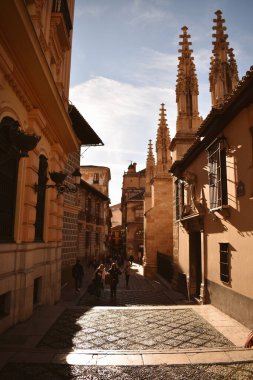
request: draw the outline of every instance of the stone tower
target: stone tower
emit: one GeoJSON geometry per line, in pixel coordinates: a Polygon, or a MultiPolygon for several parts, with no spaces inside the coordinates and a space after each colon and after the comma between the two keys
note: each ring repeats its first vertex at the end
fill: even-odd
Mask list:
{"type": "Polygon", "coordinates": [[[166,113],[163,103],[160,110],[160,118],[157,132],[156,147],[156,164],[154,158],[151,140],[149,142],[148,152],[146,164],[146,180],[145,189],[144,210],[145,214],[144,223],[144,276],[153,277],[159,270],[157,263],[157,253],[159,252],[165,256],[172,257],[172,178],[169,172],[171,165],[171,158],[169,149],[170,141],[169,130],[167,126],[166,113]]]}
{"type": "Polygon", "coordinates": [[[181,158],[195,139],[195,133],[199,127],[203,119],[199,116],[198,107],[198,83],[195,68],[194,59],[192,56],[192,49],[190,49],[191,42],[189,40],[190,36],[187,32],[188,29],[185,25],[182,29],[182,33],[179,37],[183,40],[178,44],[181,46],[179,60],[176,87],[177,117],[176,134],[171,143],[170,148],[172,154],[173,162],[181,158]]]}
{"type": "Polygon", "coordinates": [[[210,88],[212,104],[213,107],[218,107],[219,105],[224,99],[226,95],[230,94],[237,84],[239,79],[238,76],[238,70],[235,58],[234,57],[233,49],[229,48],[229,44],[227,40],[228,35],[224,33],[226,31],[226,27],[223,25],[225,21],[222,17],[222,13],[219,9],[215,13],[217,18],[213,20],[215,24],[212,29],[216,31],[212,36],[215,40],[212,42],[213,46],[210,68],[209,81],[210,79],[210,88]]]}

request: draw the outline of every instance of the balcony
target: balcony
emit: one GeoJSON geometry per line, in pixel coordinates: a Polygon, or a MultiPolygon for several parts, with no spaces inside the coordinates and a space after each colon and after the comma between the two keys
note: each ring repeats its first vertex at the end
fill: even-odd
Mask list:
{"type": "Polygon", "coordinates": [[[72,24],[69,12],[67,0],[53,0],[52,13],[61,13],[63,17],[65,25],[68,34],[69,36],[71,29],[72,31],[72,24]]]}
{"type": "Polygon", "coordinates": [[[58,45],[63,52],[70,49],[70,43],[69,36],[72,29],[72,24],[69,12],[67,0],[54,0],[53,3],[52,9],[51,22],[53,34],[52,38],[56,46],[58,45]]]}

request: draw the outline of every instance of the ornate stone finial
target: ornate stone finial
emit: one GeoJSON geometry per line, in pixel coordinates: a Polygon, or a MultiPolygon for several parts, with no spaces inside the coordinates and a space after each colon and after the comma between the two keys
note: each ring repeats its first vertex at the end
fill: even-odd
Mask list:
{"type": "Polygon", "coordinates": [[[158,126],[156,142],[157,164],[157,173],[162,174],[162,173],[166,173],[167,175],[169,169],[171,165],[171,161],[169,148],[170,144],[170,138],[168,126],[167,123],[165,106],[162,102],[160,110],[160,117],[158,126]]]}
{"type": "Polygon", "coordinates": [[[148,146],[148,150],[146,162],[146,192],[150,192],[150,182],[153,177],[154,177],[155,171],[155,160],[153,152],[152,141],[150,138],[148,146]]]}
{"type": "Polygon", "coordinates": [[[176,87],[176,101],[178,105],[177,130],[179,132],[186,133],[196,131],[200,124],[198,109],[198,84],[193,56],[192,55],[193,50],[190,48],[192,44],[189,40],[191,36],[188,34],[188,30],[187,26],[183,26],[181,29],[183,33],[178,36],[182,39],[178,44],[182,47],[178,50],[180,54],[179,59],[177,78],[176,87]]]}
{"type": "Polygon", "coordinates": [[[150,138],[148,148],[147,160],[149,160],[153,161],[154,159],[153,150],[152,141],[150,138]]]}
{"type": "Polygon", "coordinates": [[[215,108],[226,96],[226,95],[230,94],[237,84],[238,80],[238,70],[233,51],[233,49],[229,48],[229,44],[227,40],[228,36],[225,32],[227,28],[224,25],[225,19],[222,18],[222,13],[219,9],[215,13],[217,17],[213,20],[215,24],[212,29],[216,32],[212,34],[213,39],[214,38],[212,51],[213,55],[211,59],[209,79],[210,81],[210,89],[212,96],[212,104],[215,108]]]}

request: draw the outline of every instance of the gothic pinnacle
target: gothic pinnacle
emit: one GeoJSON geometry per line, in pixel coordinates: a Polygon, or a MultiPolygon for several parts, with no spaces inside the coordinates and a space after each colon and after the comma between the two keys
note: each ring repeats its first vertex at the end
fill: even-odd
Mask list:
{"type": "Polygon", "coordinates": [[[213,48],[212,52],[213,54],[211,58],[209,79],[210,81],[210,89],[212,97],[212,104],[214,107],[220,103],[235,87],[239,79],[238,76],[238,70],[234,54],[232,48],[229,48],[229,42],[227,41],[228,35],[224,33],[227,29],[224,25],[225,20],[222,16],[222,12],[219,10],[215,11],[216,17],[213,21],[216,24],[211,28],[216,32],[211,36],[215,39],[212,42],[213,48]]]}

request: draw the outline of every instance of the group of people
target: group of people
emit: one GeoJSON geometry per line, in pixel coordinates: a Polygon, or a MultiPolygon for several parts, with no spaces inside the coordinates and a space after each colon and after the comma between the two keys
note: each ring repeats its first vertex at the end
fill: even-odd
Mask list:
{"type": "MultiPolygon", "coordinates": [[[[92,283],[94,290],[94,294],[98,297],[100,297],[102,288],[104,288],[105,284],[109,284],[111,293],[111,298],[114,299],[116,298],[117,288],[119,281],[119,277],[123,272],[125,275],[125,282],[127,290],[129,286],[129,281],[132,263],[129,261],[126,262],[126,264],[122,270],[120,269],[116,262],[113,261],[109,267],[104,264],[100,264],[95,270],[93,277],[93,283],[92,283]]],[[[72,269],[72,275],[75,281],[75,288],[76,292],[79,292],[82,284],[82,280],[84,275],[84,271],[79,259],[77,259],[75,264],[72,269]]],[[[95,268],[95,261],[93,265],[95,268]]]]}

